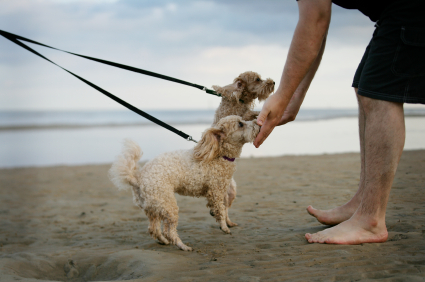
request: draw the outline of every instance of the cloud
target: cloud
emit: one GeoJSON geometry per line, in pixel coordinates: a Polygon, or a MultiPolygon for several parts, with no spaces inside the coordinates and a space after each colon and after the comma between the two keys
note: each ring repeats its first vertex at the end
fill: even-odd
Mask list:
{"type": "MultiPolygon", "coordinates": [[[[243,1],[239,0],[229,1],[220,0],[212,1],[182,1],[174,2],[161,0],[147,1],[124,0],[118,1],[80,1],[17,0],[0,3],[1,26],[15,32],[43,39],[49,37],[50,41],[57,38],[66,42],[79,42],[84,39],[106,44],[113,40],[116,45],[125,40],[125,44],[146,46],[150,48],[169,49],[168,44],[172,44],[173,49],[185,50],[214,45],[227,46],[239,46],[268,43],[287,46],[291,38],[298,16],[296,1],[243,1]]],[[[348,26],[364,26],[371,21],[359,13],[342,9],[334,6],[332,26],[336,30],[344,29],[348,26]]],[[[357,37],[355,33],[343,37],[357,37]]]]}
{"type": "MultiPolygon", "coordinates": [[[[89,1],[75,0],[15,0],[0,2],[0,28],[65,50],[131,65],[208,86],[226,83],[239,73],[249,69],[257,71],[266,77],[272,77],[278,82],[292,35],[298,19],[297,1],[216,0],[212,1],[126,0],[89,1]]],[[[105,102],[105,98],[91,90],[58,68],[40,59],[3,38],[0,38],[0,108],[43,108],[82,108],[81,100],[88,99],[85,107],[115,107],[112,102],[105,102]],[[43,98],[37,100],[34,96],[43,98]]],[[[197,91],[166,82],[106,67],[41,47],[34,48],[73,71],[131,100],[141,103],[143,96],[139,93],[151,93],[166,98],[159,101],[154,97],[142,103],[148,108],[193,107],[214,107],[217,103],[216,97],[200,98],[201,93],[192,98],[192,91],[197,91]],[[174,98],[176,94],[187,96],[189,100],[174,98]]],[[[359,12],[346,10],[334,6],[328,45],[337,48],[364,48],[369,40],[373,30],[373,23],[359,12]]],[[[333,65],[339,62],[331,60],[333,65]]]]}

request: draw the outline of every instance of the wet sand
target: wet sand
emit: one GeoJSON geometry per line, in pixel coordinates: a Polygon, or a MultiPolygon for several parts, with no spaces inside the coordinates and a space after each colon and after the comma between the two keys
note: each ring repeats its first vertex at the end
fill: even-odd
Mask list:
{"type": "Polygon", "coordinates": [[[0,281],[109,281],[113,280],[156,281],[349,281],[381,279],[385,281],[424,281],[425,275],[425,151],[404,151],[389,199],[387,214],[388,241],[381,244],[365,244],[353,246],[308,244],[303,235],[327,228],[306,213],[305,208],[310,204],[317,208],[325,209],[347,202],[357,189],[360,167],[360,154],[347,154],[240,159],[235,177],[238,184],[238,196],[230,211],[230,218],[240,225],[231,229],[233,235],[225,235],[210,215],[204,199],[177,196],[180,212],[178,231],[182,241],[194,248],[194,252],[184,252],[173,246],[159,245],[147,232],[148,220],[140,209],[133,205],[131,191],[118,191],[107,178],[108,165],[4,169],[0,170],[0,281]]]}

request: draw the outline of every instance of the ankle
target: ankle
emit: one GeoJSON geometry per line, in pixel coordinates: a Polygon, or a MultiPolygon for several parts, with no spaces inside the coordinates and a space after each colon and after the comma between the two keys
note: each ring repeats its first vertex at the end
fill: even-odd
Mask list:
{"type": "Polygon", "coordinates": [[[385,229],[386,231],[385,216],[381,217],[372,215],[369,215],[361,214],[358,210],[352,217],[353,220],[358,222],[364,229],[371,231],[385,229]]]}

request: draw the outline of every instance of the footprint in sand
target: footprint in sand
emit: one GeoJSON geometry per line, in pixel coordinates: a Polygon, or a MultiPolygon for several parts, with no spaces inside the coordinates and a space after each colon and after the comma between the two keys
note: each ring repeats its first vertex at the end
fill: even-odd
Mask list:
{"type": "Polygon", "coordinates": [[[64,266],[64,270],[66,274],[67,278],[74,278],[79,276],[78,266],[77,265],[72,259],[68,259],[68,261],[64,266]]]}

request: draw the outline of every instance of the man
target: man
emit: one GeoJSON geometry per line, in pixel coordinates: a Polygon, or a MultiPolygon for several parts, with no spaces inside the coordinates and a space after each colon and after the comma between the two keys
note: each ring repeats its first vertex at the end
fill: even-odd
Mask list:
{"type": "MultiPolygon", "coordinates": [[[[312,243],[355,244],[377,242],[385,242],[388,237],[385,221],[385,215],[389,194],[396,170],[404,147],[405,133],[403,103],[425,103],[425,5],[423,0],[363,0],[351,1],[335,0],[334,3],[346,8],[356,8],[377,22],[373,37],[356,72],[353,83],[359,106],[359,128],[361,155],[361,173],[358,191],[348,203],[330,210],[318,210],[310,206],[306,210],[321,223],[336,226],[314,234],[306,233],[305,238],[312,243]]],[[[265,103],[257,121],[262,128],[254,143],[257,148],[261,145],[275,127],[294,120],[298,112],[310,84],[318,68],[325,48],[326,38],[331,17],[332,0],[298,0],[299,20],[290,47],[278,89],[265,103]]]]}

